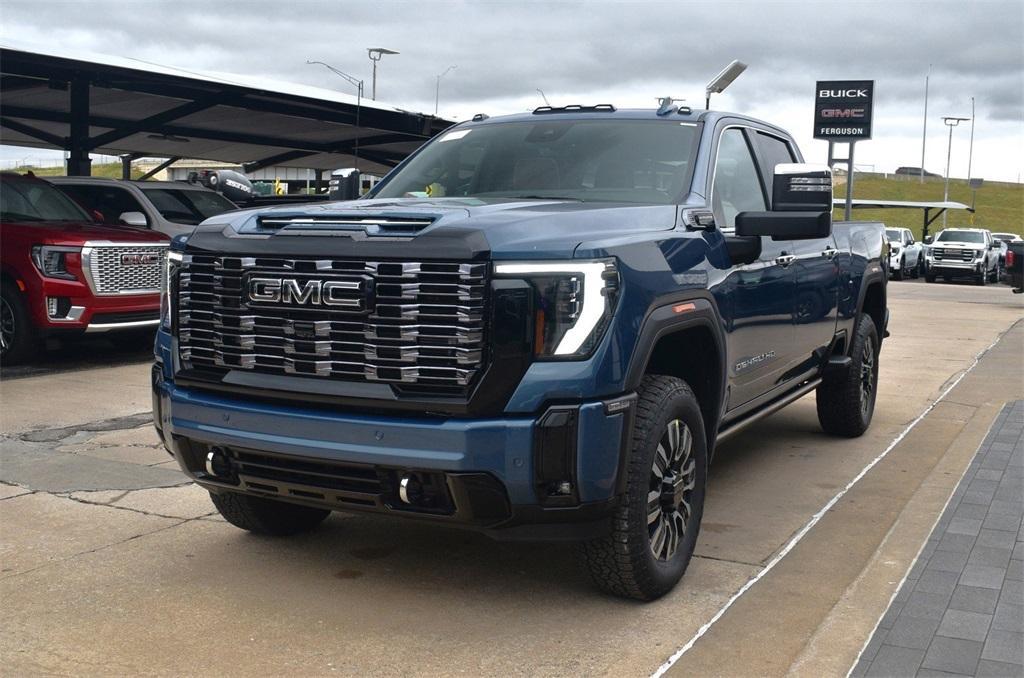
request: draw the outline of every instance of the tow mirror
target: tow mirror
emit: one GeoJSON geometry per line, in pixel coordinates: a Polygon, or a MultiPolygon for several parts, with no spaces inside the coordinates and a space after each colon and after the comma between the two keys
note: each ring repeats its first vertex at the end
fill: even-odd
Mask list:
{"type": "Polygon", "coordinates": [[[825,238],[831,234],[832,222],[832,173],[829,167],[822,165],[787,163],[776,165],[772,190],[772,212],[740,212],[735,219],[736,234],[742,236],[767,236],[775,240],[792,240],[825,238]]]}
{"type": "Polygon", "coordinates": [[[146,217],[142,212],[135,211],[123,212],[119,217],[120,222],[128,226],[141,227],[147,227],[148,223],[146,217]]]}
{"type": "Polygon", "coordinates": [[[929,235],[924,237],[924,243],[929,245],[932,244],[933,240],[933,236],[929,235]]]}

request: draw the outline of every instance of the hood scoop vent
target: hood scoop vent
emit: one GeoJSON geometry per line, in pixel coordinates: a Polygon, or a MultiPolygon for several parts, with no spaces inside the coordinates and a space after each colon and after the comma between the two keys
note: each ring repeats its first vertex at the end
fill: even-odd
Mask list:
{"type": "Polygon", "coordinates": [[[341,235],[354,236],[358,233],[367,236],[414,236],[435,222],[438,217],[419,214],[411,216],[397,214],[371,215],[364,214],[308,215],[301,214],[289,215],[267,215],[257,217],[257,230],[261,232],[271,232],[281,235],[341,235]]]}

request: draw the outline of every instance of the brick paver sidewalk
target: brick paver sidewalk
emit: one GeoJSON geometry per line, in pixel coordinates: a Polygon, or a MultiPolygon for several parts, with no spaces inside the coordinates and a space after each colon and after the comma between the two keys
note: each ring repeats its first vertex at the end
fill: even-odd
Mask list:
{"type": "Polygon", "coordinates": [[[851,675],[860,676],[1024,676],[1024,508],[1024,401],[1017,401],[1004,407],[966,472],[913,568],[886,612],[851,675]]]}

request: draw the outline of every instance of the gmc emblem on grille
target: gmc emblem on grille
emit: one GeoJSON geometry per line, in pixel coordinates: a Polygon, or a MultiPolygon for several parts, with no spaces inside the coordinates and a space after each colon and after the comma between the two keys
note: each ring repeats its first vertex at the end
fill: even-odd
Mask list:
{"type": "Polygon", "coordinates": [[[247,287],[247,297],[249,302],[264,304],[275,304],[299,306],[325,306],[357,312],[367,311],[366,294],[363,289],[363,282],[359,280],[324,280],[310,279],[303,281],[291,278],[249,277],[247,287]]]}
{"type": "Polygon", "coordinates": [[[160,255],[152,253],[127,253],[121,255],[121,266],[128,266],[151,265],[159,263],[160,259],[160,255]]]}

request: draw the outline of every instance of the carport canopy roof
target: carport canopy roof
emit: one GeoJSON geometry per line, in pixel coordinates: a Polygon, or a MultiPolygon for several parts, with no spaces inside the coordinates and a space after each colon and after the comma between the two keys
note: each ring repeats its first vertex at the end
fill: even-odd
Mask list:
{"type": "Polygon", "coordinates": [[[76,157],[88,159],[87,153],[141,157],[184,157],[242,164],[249,171],[272,165],[327,169],[358,166],[364,172],[383,174],[453,122],[330,90],[258,77],[168,67],[136,59],[21,44],[6,39],[0,42],[0,144],[70,150],[69,173],[76,157]]]}

